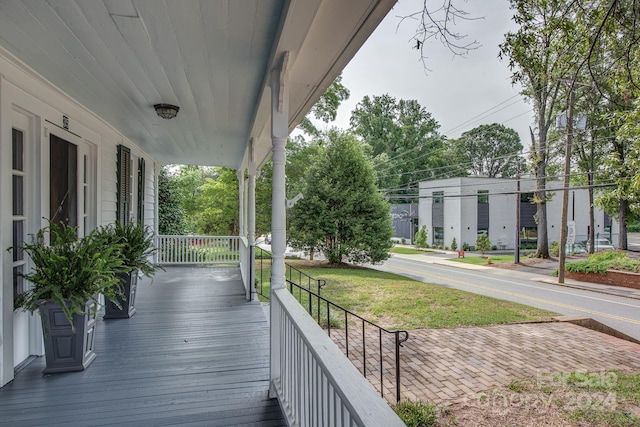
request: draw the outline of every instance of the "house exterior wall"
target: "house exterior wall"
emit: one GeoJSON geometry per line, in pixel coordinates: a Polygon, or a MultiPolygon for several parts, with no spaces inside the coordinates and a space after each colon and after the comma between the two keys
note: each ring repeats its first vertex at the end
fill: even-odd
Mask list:
{"type": "MultiPolygon", "coordinates": [[[[85,234],[95,227],[115,222],[116,207],[116,152],[118,143],[131,148],[133,163],[133,204],[135,210],[137,193],[137,160],[141,157],[145,159],[145,224],[156,228],[155,161],[97,116],[60,91],[0,48],[0,201],[0,241],[2,257],[0,264],[0,387],[13,379],[14,367],[21,363],[22,354],[43,355],[42,339],[39,319],[29,315],[27,320],[18,312],[13,312],[13,255],[4,249],[13,246],[12,173],[12,129],[17,128],[25,132],[24,150],[25,172],[25,236],[33,234],[45,224],[50,215],[49,182],[49,159],[50,136],[55,135],[76,146],[78,151],[77,177],[78,205],[78,221],[80,233],[85,234]],[[68,117],[68,130],[64,129],[63,116],[68,117]],[[84,183],[85,155],[87,179],[84,183]],[[83,210],[86,205],[86,218],[83,210]],[[16,346],[23,347],[19,352],[16,346]]],[[[24,271],[30,270],[28,259],[24,271]]]]}
{"type": "MultiPolygon", "coordinates": [[[[513,179],[496,179],[480,177],[465,177],[421,182],[419,189],[419,224],[426,227],[428,231],[428,243],[434,245],[433,232],[432,205],[434,192],[444,192],[444,229],[445,233],[444,246],[450,246],[454,236],[460,248],[465,242],[474,247],[478,233],[478,191],[488,191],[489,209],[489,237],[493,245],[500,249],[513,250],[516,244],[516,204],[520,197],[517,193],[517,181],[513,179]]],[[[568,221],[575,221],[576,231],[576,242],[586,241],[588,237],[589,212],[588,190],[571,188],[569,195],[568,221]]],[[[560,231],[562,196],[562,182],[550,181],[548,187],[551,199],[547,204],[548,234],[550,243],[560,239],[560,231]]],[[[594,228],[597,235],[611,239],[614,246],[618,241],[618,224],[613,220],[610,234],[605,228],[605,213],[597,207],[594,212],[595,219],[594,228]]],[[[535,188],[535,180],[523,178],[520,183],[520,192],[533,192],[535,188]]],[[[533,218],[528,217],[533,213],[523,213],[521,217],[521,223],[528,222],[535,225],[533,218]]],[[[526,211],[527,203],[522,202],[521,211],[526,211]]]]}

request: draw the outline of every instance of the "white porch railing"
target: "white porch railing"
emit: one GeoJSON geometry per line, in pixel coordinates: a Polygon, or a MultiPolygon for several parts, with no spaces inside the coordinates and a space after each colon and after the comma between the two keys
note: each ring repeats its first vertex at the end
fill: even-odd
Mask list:
{"type": "Polygon", "coordinates": [[[386,402],[369,383],[286,289],[272,290],[271,311],[272,391],[276,394],[290,425],[303,426],[327,426],[331,425],[352,426],[405,426],[386,402]]]}
{"type": "Polygon", "coordinates": [[[241,237],[235,236],[209,236],[157,235],[157,263],[161,265],[225,265],[234,264],[238,265],[241,261],[241,254],[240,249],[241,237]]]}

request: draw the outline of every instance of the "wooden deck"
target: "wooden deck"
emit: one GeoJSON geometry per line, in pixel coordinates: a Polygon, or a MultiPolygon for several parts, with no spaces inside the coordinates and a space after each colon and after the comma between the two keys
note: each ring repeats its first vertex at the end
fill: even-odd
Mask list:
{"type": "Polygon", "coordinates": [[[152,284],[146,278],[139,284],[135,316],[126,319],[98,320],[95,347],[97,357],[86,371],[43,376],[44,360],[40,357],[17,374],[13,382],[0,389],[0,425],[23,426],[47,425],[84,426],[123,425],[148,426],[191,425],[215,426],[248,425],[271,426],[286,425],[277,401],[268,399],[269,355],[269,338],[267,321],[258,302],[245,302],[243,289],[237,269],[223,268],[173,267],[157,274],[152,284]]]}

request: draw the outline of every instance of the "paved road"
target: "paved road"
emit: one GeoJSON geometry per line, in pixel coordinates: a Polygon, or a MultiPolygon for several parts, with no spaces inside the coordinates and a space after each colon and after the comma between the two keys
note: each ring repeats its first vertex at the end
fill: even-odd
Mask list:
{"type": "Polygon", "coordinates": [[[394,255],[382,265],[372,267],[378,269],[403,275],[425,282],[490,296],[553,311],[565,315],[583,315],[597,320],[628,335],[640,340],[640,300],[619,296],[561,286],[542,282],[553,278],[546,275],[487,267],[463,268],[458,266],[446,265],[447,261],[440,256],[418,255],[394,255]]]}

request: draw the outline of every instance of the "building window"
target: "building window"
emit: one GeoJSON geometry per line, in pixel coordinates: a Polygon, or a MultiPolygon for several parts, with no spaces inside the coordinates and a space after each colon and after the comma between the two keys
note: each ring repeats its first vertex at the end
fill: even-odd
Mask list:
{"type": "Polygon", "coordinates": [[[534,193],[521,193],[520,196],[520,201],[523,203],[532,203],[534,199],[534,193]]]}
{"type": "Polygon", "coordinates": [[[433,245],[444,245],[444,227],[434,227],[433,230],[433,245]]]}
{"type": "Polygon", "coordinates": [[[521,248],[526,249],[533,249],[537,248],[537,227],[522,227],[520,233],[520,240],[521,248]]]}
{"type": "Polygon", "coordinates": [[[477,194],[477,198],[478,204],[488,204],[489,202],[489,191],[487,190],[478,190],[477,194]]]}
{"type": "Polygon", "coordinates": [[[433,203],[436,204],[440,204],[444,203],[444,192],[442,191],[438,191],[440,192],[433,192],[433,203]]]}

